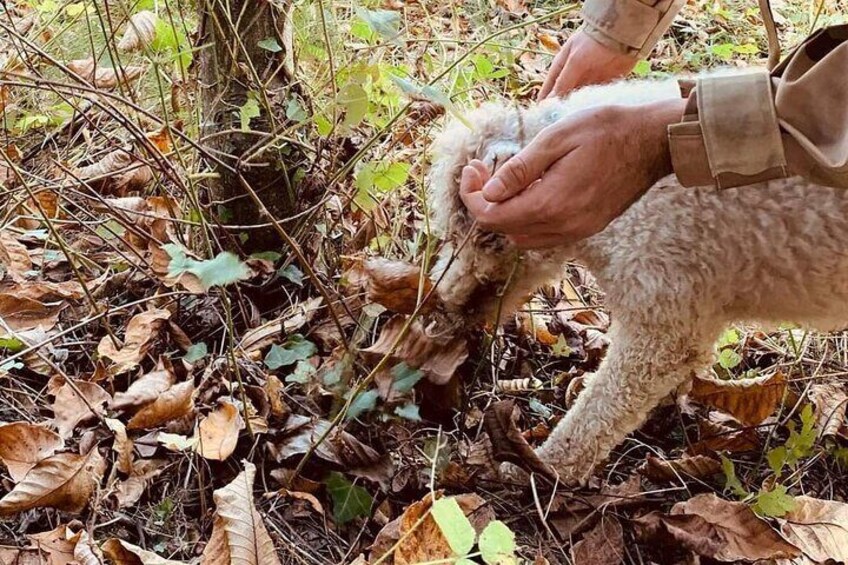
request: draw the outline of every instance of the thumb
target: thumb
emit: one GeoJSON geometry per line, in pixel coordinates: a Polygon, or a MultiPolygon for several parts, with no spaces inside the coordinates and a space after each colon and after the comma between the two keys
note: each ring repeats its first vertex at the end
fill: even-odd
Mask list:
{"type": "Polygon", "coordinates": [[[556,137],[543,130],[533,141],[518,153],[506,161],[483,187],[483,196],[485,200],[492,203],[505,201],[515,196],[539,179],[546,170],[563,155],[561,148],[561,143],[557,143],[556,137]]]}

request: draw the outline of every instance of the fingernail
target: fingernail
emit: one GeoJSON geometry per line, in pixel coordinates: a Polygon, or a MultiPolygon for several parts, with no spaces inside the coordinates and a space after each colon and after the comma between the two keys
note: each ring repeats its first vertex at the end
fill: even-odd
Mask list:
{"type": "Polygon", "coordinates": [[[483,186],[483,196],[488,200],[496,200],[502,197],[505,192],[506,188],[500,179],[492,179],[483,186]]]}

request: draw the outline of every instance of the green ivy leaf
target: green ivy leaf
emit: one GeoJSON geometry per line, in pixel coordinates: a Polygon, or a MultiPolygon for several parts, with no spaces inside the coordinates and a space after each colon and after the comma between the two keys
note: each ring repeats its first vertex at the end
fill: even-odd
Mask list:
{"type": "Polygon", "coordinates": [[[373,410],[376,406],[376,402],[379,396],[379,393],[375,388],[361,393],[356,396],[349,405],[348,410],[345,417],[348,421],[356,418],[365,412],[373,410]]]}
{"type": "Polygon", "coordinates": [[[297,362],[294,371],[285,377],[285,382],[290,383],[304,384],[308,383],[312,375],[316,373],[316,370],[308,360],[302,360],[297,362]]]}
{"type": "Polygon", "coordinates": [[[188,363],[194,363],[206,357],[208,353],[208,349],[206,343],[200,342],[190,346],[182,359],[188,363]]]}
{"type": "Polygon", "coordinates": [[[400,393],[405,393],[410,391],[424,376],[420,370],[411,368],[407,364],[402,362],[396,365],[391,369],[391,373],[393,380],[392,389],[400,393]]]}
{"type": "Polygon", "coordinates": [[[335,471],[330,473],[325,481],[326,486],[333,503],[333,516],[338,525],[342,525],[358,517],[365,517],[370,515],[372,502],[372,498],[365,489],[351,483],[340,473],[335,471]]]}
{"type": "Polygon", "coordinates": [[[301,287],[303,286],[305,275],[298,267],[293,264],[290,264],[278,271],[279,276],[301,287]]]}
{"type": "Polygon", "coordinates": [[[777,485],[771,490],[761,490],[758,494],[755,502],[753,506],[754,511],[761,516],[768,517],[781,517],[795,508],[795,498],[787,494],[787,487],[783,485],[777,485]]]}
{"type": "Polygon", "coordinates": [[[286,343],[282,346],[274,344],[267,354],[264,361],[267,368],[274,370],[294,364],[299,361],[306,360],[317,352],[317,348],[314,343],[306,339],[301,334],[295,334],[290,336],[286,343]]]}
{"type": "Polygon", "coordinates": [[[255,97],[249,96],[244,105],[240,107],[239,112],[240,123],[242,131],[250,131],[250,121],[254,118],[259,117],[261,114],[259,103],[255,97]]]}
{"type": "Polygon", "coordinates": [[[417,422],[421,421],[420,412],[419,406],[412,403],[408,403],[401,407],[395,407],[394,414],[400,417],[408,420],[417,422]]]}
{"type": "Polygon", "coordinates": [[[356,13],[373,31],[385,39],[392,40],[396,38],[400,33],[400,26],[401,18],[398,12],[387,10],[370,10],[362,8],[357,8],[356,13]]]}
{"type": "Polygon", "coordinates": [[[458,558],[468,555],[474,545],[476,534],[475,530],[455,499],[456,498],[442,498],[434,502],[431,509],[431,514],[454,553],[458,558]]]}
{"type": "Polygon", "coordinates": [[[225,286],[249,278],[251,274],[250,269],[231,252],[223,252],[212,259],[199,261],[187,256],[183,248],[175,244],[167,244],[162,247],[171,257],[168,267],[168,275],[176,278],[187,272],[196,275],[206,290],[214,286],[225,286]]]}
{"type": "Polygon", "coordinates": [[[515,552],[516,548],[515,539],[515,534],[502,522],[498,520],[494,520],[488,524],[480,535],[478,546],[484,562],[490,565],[501,565],[514,564],[516,561],[515,552]]]}
{"type": "Polygon", "coordinates": [[[283,50],[283,49],[274,37],[268,37],[257,42],[257,46],[263,49],[272,53],[277,53],[283,50]]]}

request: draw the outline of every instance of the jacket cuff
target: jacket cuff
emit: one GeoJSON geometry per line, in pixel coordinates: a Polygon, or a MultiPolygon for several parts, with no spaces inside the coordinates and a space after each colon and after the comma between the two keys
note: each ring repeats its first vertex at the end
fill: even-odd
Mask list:
{"type": "Polygon", "coordinates": [[[686,0],[585,0],[582,12],[586,33],[601,43],[625,53],[644,58],[648,56],[656,43],[668,28],[686,0]]]}
{"type": "MultiPolygon", "coordinates": [[[[691,93],[682,122],[669,126],[669,144],[673,168],[683,186],[697,186],[712,185],[723,188],[750,184],[787,176],[787,164],[775,109],[771,81],[766,71],[745,74],[700,78],[691,93]]],[[[680,89],[684,90],[688,85],[683,82],[680,89]]]]}

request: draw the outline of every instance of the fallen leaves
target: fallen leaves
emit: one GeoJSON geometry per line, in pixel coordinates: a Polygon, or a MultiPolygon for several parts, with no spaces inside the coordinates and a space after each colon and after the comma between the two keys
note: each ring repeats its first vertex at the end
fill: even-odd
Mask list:
{"type": "Polygon", "coordinates": [[[39,462],[53,454],[64,446],[64,442],[61,436],[45,427],[23,422],[16,422],[0,426],[0,459],[7,468],[11,477],[14,482],[20,482],[29,471],[39,462]]]}
{"type": "Polygon", "coordinates": [[[131,16],[129,20],[123,36],[117,46],[119,51],[129,52],[141,49],[149,46],[154,39],[156,34],[156,26],[158,19],[155,13],[148,10],[143,10],[131,16]]]}
{"type": "Polygon", "coordinates": [[[241,421],[238,410],[234,404],[225,401],[220,404],[218,408],[203,419],[199,424],[198,433],[199,440],[196,444],[196,452],[206,459],[221,461],[225,460],[234,452],[238,439],[241,421]]]}
{"type": "Polygon", "coordinates": [[[153,309],[137,315],[132,318],[127,325],[123,345],[116,345],[108,334],[102,338],[97,348],[99,355],[112,361],[113,365],[109,369],[111,374],[116,375],[124,373],[136,367],[148,352],[159,332],[171,315],[170,311],[159,309],[153,309]]]}
{"type": "Polygon", "coordinates": [[[589,565],[616,565],[623,562],[625,554],[623,530],[621,523],[614,515],[603,516],[593,529],[586,533],[584,537],[572,547],[572,560],[574,564],[589,565]]]}
{"type": "Polygon", "coordinates": [[[779,372],[770,375],[730,381],[694,377],[692,389],[689,395],[691,399],[725,412],[731,415],[744,424],[752,426],[759,424],[774,412],[780,404],[786,391],[787,381],[785,376],[779,372]]]}
{"type": "Polygon", "coordinates": [[[60,453],[39,461],[10,492],[0,499],[0,515],[7,515],[38,507],[52,507],[69,512],[79,512],[83,509],[105,473],[106,463],[95,446],[86,454],[60,453]]]}
{"type": "Polygon", "coordinates": [[[74,60],[67,63],[68,69],[80,76],[82,79],[92,83],[97,88],[111,89],[117,87],[119,83],[129,84],[139,78],[144,71],[144,67],[136,66],[127,66],[119,69],[107,67],[99,67],[93,58],[74,60]]]}
{"type": "Polygon", "coordinates": [[[100,416],[104,413],[104,408],[112,399],[111,395],[94,382],[78,381],[57,376],[50,380],[49,390],[55,397],[52,406],[54,414],[53,423],[62,438],[67,439],[71,436],[78,424],[100,416]]]}
{"type": "Polygon", "coordinates": [[[125,149],[117,149],[107,154],[97,161],[89,165],[77,169],[75,176],[90,186],[101,195],[115,195],[123,197],[130,193],[141,192],[153,179],[153,170],[130,151],[125,149]]]}
{"type": "Polygon", "coordinates": [[[513,415],[515,407],[513,401],[501,401],[492,405],[484,415],[484,423],[493,447],[493,455],[496,460],[509,462],[519,466],[529,472],[535,472],[553,481],[556,481],[556,474],[552,468],[540,460],[517,427],[513,419],[513,415]]]}
{"type": "Polygon", "coordinates": [[[702,455],[686,456],[676,459],[663,459],[649,454],[646,459],[644,474],[654,482],[672,482],[679,481],[681,477],[689,477],[699,479],[707,479],[722,471],[721,462],[713,457],[702,455]]]}
{"type": "Polygon", "coordinates": [[[816,384],[810,388],[809,397],[815,408],[815,427],[820,438],[839,436],[848,439],[848,425],[846,425],[846,408],[848,408],[848,393],[843,385],[835,383],[816,384]]]}
{"type": "Polygon", "coordinates": [[[257,467],[245,460],[244,469],[229,485],[214,492],[213,497],[217,507],[212,534],[201,558],[201,565],[230,565],[236,563],[242,565],[280,565],[273,542],[253,501],[253,486],[257,467]]]}
{"type": "Polygon", "coordinates": [[[127,430],[149,429],[154,428],[176,419],[188,415],[194,408],[194,399],[195,387],[193,381],[189,380],[172,386],[153,401],[143,407],[135,413],[126,425],[127,430]]]}
{"type": "MultiPolygon", "coordinates": [[[[403,314],[412,314],[418,305],[419,298],[423,298],[429,294],[433,287],[432,283],[428,278],[423,276],[420,268],[405,262],[388,260],[380,258],[366,261],[363,266],[368,296],[369,301],[382,305],[391,312],[403,314]]],[[[432,307],[432,298],[425,307],[423,312],[432,307]]]]}

